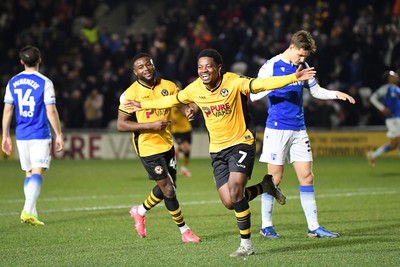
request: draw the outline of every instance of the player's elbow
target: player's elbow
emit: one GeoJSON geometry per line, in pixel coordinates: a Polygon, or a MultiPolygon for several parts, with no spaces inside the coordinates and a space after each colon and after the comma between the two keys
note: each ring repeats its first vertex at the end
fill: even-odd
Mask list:
{"type": "Polygon", "coordinates": [[[127,131],[127,129],[125,121],[119,120],[118,118],[117,123],[116,127],[117,125],[117,130],[121,132],[123,132],[127,131]]]}

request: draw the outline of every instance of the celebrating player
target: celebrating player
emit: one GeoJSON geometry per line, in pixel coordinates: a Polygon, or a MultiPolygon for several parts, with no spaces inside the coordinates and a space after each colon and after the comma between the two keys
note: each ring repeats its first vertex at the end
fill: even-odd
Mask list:
{"type": "Polygon", "coordinates": [[[24,71],[11,78],[7,85],[4,100],[5,105],[3,113],[2,126],[3,130],[2,135],[2,150],[9,156],[12,151],[12,143],[10,135],[10,124],[12,119],[14,107],[16,107],[15,118],[16,116],[16,140],[21,166],[26,175],[24,184],[25,204],[20,216],[21,222],[33,225],[44,225],[44,223],[38,219],[38,213],[36,208],[36,204],[40,193],[44,172],[50,167],[51,157],[51,131],[49,126],[49,122],[56,136],[55,139],[56,151],[61,151],[63,148],[63,138],[57,109],[54,89],[52,81],[39,72],[39,65],[41,62],[41,57],[39,49],[33,46],[26,46],[19,51],[20,64],[24,65],[24,71]]]}
{"type": "MultiPolygon", "coordinates": [[[[268,174],[272,175],[276,185],[279,185],[283,177],[284,167],[286,158],[293,164],[300,186],[300,199],[308,224],[308,235],[318,237],[338,237],[338,234],[329,231],[319,225],[317,215],[317,210],[314,192],[314,176],[312,170],[312,153],[304,119],[303,104],[303,88],[309,89],[313,97],[321,99],[334,99],[347,100],[351,103],[355,103],[354,98],[340,91],[331,91],[320,87],[314,78],[310,78],[286,86],[279,90],[249,95],[252,101],[258,100],[268,95],[268,116],[264,136],[262,152],[259,160],[268,164],[268,174]]],[[[268,60],[261,68],[258,74],[258,78],[277,77],[293,73],[297,70],[298,66],[308,67],[304,60],[316,50],[315,42],[309,32],[302,30],[293,34],[289,47],[282,53],[268,60]]],[[[268,238],[279,238],[272,224],[272,213],[274,201],[270,195],[263,193],[261,206],[262,216],[262,224],[260,234],[268,238]]]]}
{"type": "MultiPolygon", "coordinates": [[[[132,207],[130,211],[131,216],[135,221],[135,225],[138,235],[143,238],[146,237],[146,230],[145,226],[146,220],[145,215],[147,211],[158,204],[163,200],[167,209],[181,232],[181,237],[183,242],[200,242],[200,238],[195,235],[186,223],[182,214],[180,206],[176,196],[176,162],[172,136],[168,126],[170,123],[170,109],[159,108],[153,112],[139,111],[132,114],[123,106],[127,99],[132,100],[155,99],[168,95],[175,95],[178,90],[177,85],[170,81],[155,77],[155,68],[151,56],[146,53],[139,53],[132,60],[134,74],[137,76],[137,80],[121,95],[117,126],[119,131],[133,132],[133,143],[137,154],[140,158],[144,167],[148,173],[150,179],[155,181],[156,185],[147,198],[141,205],[132,207]]],[[[191,114],[192,110],[186,105],[182,105],[182,110],[191,114]]]]}
{"type": "Polygon", "coordinates": [[[301,66],[294,74],[281,77],[275,77],[263,79],[258,79],[243,77],[231,72],[222,73],[223,58],[215,49],[205,49],[200,52],[197,59],[199,77],[176,95],[163,97],[157,100],[140,102],[133,101],[129,103],[132,112],[139,109],[165,108],[181,104],[195,103],[202,112],[209,135],[210,140],[209,149],[211,156],[215,182],[221,201],[226,208],[234,210],[241,238],[240,247],[230,255],[234,257],[251,255],[255,253],[250,237],[251,214],[248,201],[253,199],[262,192],[267,192],[275,196],[281,204],[285,204],[285,197],[273,184],[271,176],[266,175],[261,183],[251,187],[245,188],[248,180],[251,176],[255,157],[255,134],[251,119],[247,109],[247,94],[275,89],[289,84],[314,77],[315,71],[311,68],[301,70],[301,66]]]}

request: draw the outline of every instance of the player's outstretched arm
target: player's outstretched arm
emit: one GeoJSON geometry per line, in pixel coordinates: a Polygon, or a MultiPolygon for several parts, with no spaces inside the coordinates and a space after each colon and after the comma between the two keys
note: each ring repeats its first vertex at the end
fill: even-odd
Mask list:
{"type": "Polygon", "coordinates": [[[344,101],[348,100],[350,103],[355,104],[355,99],[351,96],[347,94],[340,91],[337,91],[336,94],[337,99],[343,100],[344,101]]]}
{"type": "Polygon", "coordinates": [[[125,100],[124,107],[123,105],[124,109],[128,110],[132,113],[137,112],[135,111],[140,111],[142,110],[141,105],[141,103],[137,101],[133,100],[125,100]]]}
{"type": "Polygon", "coordinates": [[[177,107],[185,103],[187,103],[186,101],[180,102],[177,97],[183,92],[179,92],[178,94],[174,95],[170,95],[155,99],[146,101],[139,103],[141,108],[144,109],[154,109],[152,108],[160,109],[164,109],[173,107],[177,107]]]}
{"type": "Polygon", "coordinates": [[[130,132],[146,130],[146,131],[151,130],[158,131],[166,129],[171,123],[171,121],[169,120],[160,120],[151,122],[141,123],[136,122],[131,120],[131,116],[130,115],[125,113],[126,112],[119,112],[118,114],[117,125],[117,129],[122,132],[130,132]]]}
{"type": "Polygon", "coordinates": [[[264,91],[273,90],[278,89],[295,82],[300,81],[311,79],[315,76],[316,72],[313,67],[311,68],[307,68],[303,70],[299,67],[295,73],[289,75],[279,76],[274,76],[263,78],[256,78],[249,81],[250,92],[254,94],[264,91]]]}

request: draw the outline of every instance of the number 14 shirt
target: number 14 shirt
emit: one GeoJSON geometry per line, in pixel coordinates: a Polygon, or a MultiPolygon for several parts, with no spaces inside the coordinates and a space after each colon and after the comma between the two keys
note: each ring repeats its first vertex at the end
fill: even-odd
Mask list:
{"type": "Polygon", "coordinates": [[[42,74],[36,71],[23,71],[10,79],[7,85],[5,94],[4,103],[14,105],[15,109],[16,123],[16,140],[51,139],[51,132],[46,110],[46,105],[52,104],[56,104],[54,87],[52,81],[42,74]]]}

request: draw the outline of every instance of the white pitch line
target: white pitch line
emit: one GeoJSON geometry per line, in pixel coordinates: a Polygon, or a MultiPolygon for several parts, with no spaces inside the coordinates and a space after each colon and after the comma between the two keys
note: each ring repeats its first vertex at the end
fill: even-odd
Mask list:
{"type": "MultiPolygon", "coordinates": [[[[144,196],[141,194],[130,194],[128,195],[100,195],[84,196],[62,197],[54,197],[40,198],[40,202],[45,202],[64,201],[69,201],[86,200],[107,199],[129,198],[139,198],[144,196]]],[[[8,200],[0,201],[2,203],[23,203],[24,199],[20,198],[22,199],[12,199],[8,200]]],[[[182,192],[184,193],[179,193],[179,196],[190,195],[199,195],[206,194],[203,192],[186,193],[182,192]]],[[[207,194],[209,193],[208,191],[207,194]]]]}
{"type": "MultiPolygon", "coordinates": [[[[98,206],[75,208],[57,209],[41,210],[40,213],[51,213],[70,212],[91,211],[106,210],[123,209],[127,209],[131,207],[131,205],[111,205],[107,206],[98,206]]],[[[332,193],[326,194],[317,194],[316,199],[323,198],[352,197],[358,196],[369,195],[373,195],[377,196],[382,195],[390,195],[399,194],[400,190],[389,190],[391,191],[369,192],[366,191],[362,192],[332,193]]],[[[92,199],[117,198],[125,198],[132,197],[132,195],[127,196],[95,196],[81,197],[59,198],[48,198],[39,201],[56,201],[65,200],[69,201],[86,199],[88,200],[92,199]]],[[[195,205],[214,204],[219,204],[222,202],[219,200],[211,200],[207,201],[198,201],[180,202],[180,205],[185,206],[195,205]]],[[[0,216],[10,216],[19,215],[19,212],[1,212],[0,216]]],[[[287,196],[287,199],[299,199],[299,196],[287,196]]],[[[257,197],[254,201],[261,201],[257,197]]],[[[19,200],[22,202],[24,200],[19,200]]]]}

